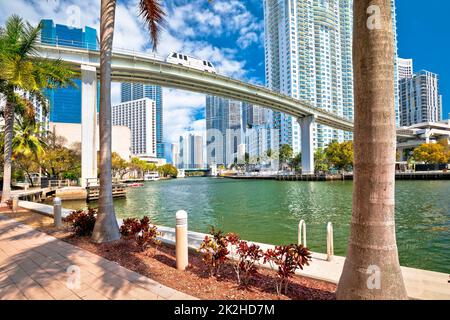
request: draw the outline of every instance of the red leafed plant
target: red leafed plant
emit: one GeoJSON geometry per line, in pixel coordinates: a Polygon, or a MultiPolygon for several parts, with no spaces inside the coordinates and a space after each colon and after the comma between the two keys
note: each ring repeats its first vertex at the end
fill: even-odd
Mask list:
{"type": "Polygon", "coordinates": [[[221,230],[216,231],[213,226],[211,230],[212,237],[206,235],[198,250],[202,255],[202,259],[209,269],[210,276],[218,275],[221,266],[227,261],[228,249],[228,241],[226,237],[221,230]]]}
{"type": "Polygon", "coordinates": [[[287,294],[289,279],[294,275],[297,268],[302,269],[304,265],[309,265],[309,261],[311,260],[311,254],[309,250],[301,245],[292,244],[285,246],[276,246],[274,250],[268,249],[264,255],[264,263],[268,262],[273,270],[277,265],[278,267],[276,285],[277,294],[280,295],[284,287],[284,293],[287,294]]]}
{"type": "Polygon", "coordinates": [[[262,251],[259,246],[253,244],[249,245],[247,241],[241,240],[237,234],[233,233],[228,233],[226,237],[229,244],[230,250],[231,255],[234,259],[233,267],[235,271],[238,285],[242,285],[247,286],[251,276],[257,272],[256,263],[264,256],[262,251]]]}
{"type": "Polygon", "coordinates": [[[148,227],[150,223],[150,219],[146,216],[145,215],[142,219],[132,218],[130,218],[124,219],[120,229],[122,236],[127,237],[135,236],[137,234],[148,227]]]}
{"type": "Polygon", "coordinates": [[[90,208],[86,211],[81,210],[73,212],[63,219],[64,221],[70,223],[72,231],[78,236],[91,236],[94,229],[95,224],[97,215],[97,209],[90,208]]]}
{"type": "Polygon", "coordinates": [[[152,244],[159,245],[160,241],[156,239],[160,234],[160,232],[158,231],[156,226],[152,225],[147,225],[147,226],[143,228],[143,230],[136,235],[136,242],[139,247],[142,251],[152,244]]]}
{"type": "Polygon", "coordinates": [[[257,272],[256,263],[264,256],[263,252],[258,245],[252,244],[251,243],[250,247],[246,241],[240,241],[237,251],[238,256],[239,254],[237,277],[238,275],[238,284],[247,285],[252,275],[253,275],[257,272]]]}
{"type": "Polygon", "coordinates": [[[146,249],[149,245],[154,244],[159,244],[160,242],[156,239],[160,234],[155,226],[150,224],[150,219],[145,215],[142,219],[130,218],[124,219],[123,223],[120,229],[121,235],[127,238],[131,238],[134,237],[138,246],[142,251],[146,249]]]}

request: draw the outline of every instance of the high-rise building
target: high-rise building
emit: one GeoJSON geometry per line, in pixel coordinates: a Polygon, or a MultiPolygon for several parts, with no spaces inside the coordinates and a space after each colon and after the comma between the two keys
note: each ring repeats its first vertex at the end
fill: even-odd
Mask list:
{"type": "MultiPolygon", "coordinates": [[[[264,0],[266,85],[271,89],[309,103],[314,106],[353,121],[354,114],[352,44],[353,34],[353,0],[264,0]]],[[[279,143],[291,145],[295,153],[300,152],[300,127],[296,119],[279,112],[273,112],[272,120],[274,128],[279,130],[279,143]]],[[[341,141],[352,138],[352,134],[326,126],[316,124],[313,130],[313,143],[315,147],[323,148],[334,140],[341,141]]],[[[395,6],[392,0],[393,6],[394,34],[396,33],[395,22],[395,6]]],[[[399,92],[396,84],[393,89],[397,98],[399,92]]],[[[392,64],[397,68],[396,57],[392,64]]],[[[398,101],[395,108],[398,115],[398,101]]]]}
{"type": "Polygon", "coordinates": [[[442,120],[442,97],[439,92],[439,78],[437,74],[426,71],[422,71],[415,74],[410,78],[405,78],[400,81],[400,96],[401,118],[401,126],[409,126],[420,123],[427,122],[437,122],[442,120]]]}
{"type": "Polygon", "coordinates": [[[156,127],[156,106],[154,101],[148,98],[142,98],[144,99],[135,100],[122,103],[112,106],[112,124],[115,126],[127,126],[131,131],[131,151],[132,155],[144,158],[157,158],[156,127]]]}
{"type": "Polygon", "coordinates": [[[238,150],[238,145],[243,142],[242,102],[231,100],[224,98],[213,96],[206,96],[206,118],[207,140],[207,164],[210,165],[212,164],[228,166],[234,163],[238,150]]]}
{"type": "Polygon", "coordinates": [[[187,169],[202,168],[204,167],[203,152],[203,136],[196,134],[191,133],[187,133],[180,137],[179,142],[179,157],[178,168],[187,169]]]}
{"type": "Polygon", "coordinates": [[[144,98],[148,98],[156,102],[156,114],[157,156],[159,158],[165,158],[165,147],[163,141],[163,98],[162,89],[160,86],[146,85],[139,83],[121,83],[121,102],[126,102],[140,99],[144,98]]]}
{"type": "Polygon", "coordinates": [[[171,145],[172,163],[175,167],[179,167],[177,166],[180,165],[180,156],[179,158],[180,147],[179,143],[174,143],[172,144],[171,145]]]}
{"type": "Polygon", "coordinates": [[[398,63],[398,79],[399,83],[402,79],[409,79],[413,77],[414,72],[413,63],[413,59],[407,59],[399,58],[397,59],[398,63]]]}
{"type": "MultiPolygon", "coordinates": [[[[54,24],[53,20],[41,20],[42,27],[41,32],[41,42],[50,45],[59,45],[80,48],[87,48],[91,50],[99,50],[99,47],[96,30],[87,26],[83,29],[79,28],[74,28],[66,25],[54,24]]],[[[54,90],[46,90],[45,94],[49,101],[50,105],[50,122],[77,123],[81,123],[81,79],[73,79],[76,87],[59,88],[54,90]]],[[[98,96],[97,103],[99,106],[99,91],[100,85],[98,82],[98,96]]]]}

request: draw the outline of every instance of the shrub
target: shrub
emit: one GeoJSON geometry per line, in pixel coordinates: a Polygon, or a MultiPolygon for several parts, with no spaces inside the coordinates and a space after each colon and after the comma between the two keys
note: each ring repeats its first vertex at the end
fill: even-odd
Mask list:
{"type": "Polygon", "coordinates": [[[70,223],[72,231],[78,236],[91,236],[94,229],[97,213],[97,209],[89,209],[86,211],[81,210],[73,212],[64,219],[64,221],[70,223]]]}
{"type": "Polygon", "coordinates": [[[134,237],[139,248],[143,251],[152,244],[157,244],[161,243],[155,238],[160,235],[160,234],[155,226],[150,224],[150,219],[145,215],[142,219],[130,218],[124,219],[123,223],[120,229],[122,236],[130,238],[134,237]]]}
{"type": "Polygon", "coordinates": [[[277,277],[275,287],[276,285],[277,294],[280,295],[283,288],[285,295],[287,292],[290,278],[294,275],[297,268],[303,269],[303,265],[310,265],[308,263],[311,259],[311,254],[309,250],[301,245],[293,244],[285,246],[276,246],[274,250],[268,249],[264,255],[264,263],[268,262],[273,270],[278,265],[277,277]]]}
{"type": "Polygon", "coordinates": [[[145,215],[142,219],[132,218],[128,218],[123,220],[123,223],[120,229],[122,236],[126,237],[135,236],[140,232],[144,230],[149,229],[148,228],[150,224],[150,219],[146,216],[145,215]]]}
{"type": "Polygon", "coordinates": [[[156,226],[151,226],[148,224],[137,234],[136,235],[136,242],[140,249],[143,251],[149,246],[152,244],[159,245],[161,241],[159,241],[155,238],[161,234],[158,231],[156,226]]]}
{"type": "Polygon", "coordinates": [[[238,263],[239,271],[237,274],[238,276],[238,284],[242,284],[247,285],[252,275],[253,275],[258,271],[255,265],[260,259],[264,257],[263,252],[258,245],[252,244],[251,243],[250,247],[246,241],[241,241],[237,250],[239,257],[238,263]]]}
{"type": "Polygon", "coordinates": [[[213,226],[211,230],[212,238],[206,235],[198,250],[202,255],[202,259],[208,267],[211,276],[217,275],[219,272],[221,266],[226,262],[228,253],[229,253],[227,246],[228,246],[228,241],[221,230],[216,231],[213,226]]]}

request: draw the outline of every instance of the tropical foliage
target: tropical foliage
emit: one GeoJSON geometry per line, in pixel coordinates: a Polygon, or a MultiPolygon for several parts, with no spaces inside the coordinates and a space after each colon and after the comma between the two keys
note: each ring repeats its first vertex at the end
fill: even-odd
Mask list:
{"type": "Polygon", "coordinates": [[[446,164],[450,162],[450,149],[446,140],[442,140],[437,143],[433,143],[423,144],[414,150],[413,155],[414,159],[419,162],[423,162],[427,164],[446,164]]]}
{"type": "Polygon", "coordinates": [[[325,151],[326,158],[329,166],[339,170],[345,170],[349,171],[353,166],[354,153],[353,142],[351,141],[346,141],[342,143],[336,142],[338,141],[334,141],[328,145],[325,151]]]}
{"type": "Polygon", "coordinates": [[[41,29],[41,25],[34,27],[24,21],[15,14],[7,19],[5,28],[0,28],[0,94],[7,99],[1,112],[5,123],[3,130],[4,132],[3,141],[4,139],[3,184],[2,203],[10,198],[13,139],[15,115],[20,115],[28,121],[34,121],[34,109],[32,99],[40,104],[44,111],[48,111],[48,103],[43,94],[43,89],[53,89],[74,84],[71,79],[77,74],[60,60],[50,60],[39,57],[36,53],[36,45],[41,29]]]}

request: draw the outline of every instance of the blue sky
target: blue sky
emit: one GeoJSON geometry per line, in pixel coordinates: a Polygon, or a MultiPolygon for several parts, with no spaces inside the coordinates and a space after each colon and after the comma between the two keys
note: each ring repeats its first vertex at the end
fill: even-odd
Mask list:
{"type": "MultiPolygon", "coordinates": [[[[206,0],[163,0],[168,16],[166,28],[162,33],[158,53],[164,56],[173,51],[182,52],[212,61],[220,73],[255,83],[264,83],[264,50],[263,33],[264,29],[262,0],[214,0],[211,4],[206,0]]],[[[440,74],[440,90],[443,95],[444,117],[450,112],[450,39],[448,23],[450,8],[450,2],[441,0],[397,0],[397,6],[399,55],[404,58],[413,58],[416,71],[424,69],[440,74]]],[[[34,24],[43,18],[52,18],[58,23],[73,25],[77,27],[88,26],[99,28],[99,0],[90,1],[68,0],[22,0],[6,1],[0,0],[0,25],[4,24],[6,17],[15,13],[34,24]]],[[[204,95],[184,91],[164,88],[164,129],[165,141],[174,142],[186,129],[204,133],[205,129],[204,113],[205,99],[204,95]]],[[[114,46],[143,51],[150,51],[151,46],[146,28],[138,17],[138,0],[118,0],[114,46]]],[[[112,103],[120,102],[120,86],[116,82],[113,86],[112,103]]]]}

